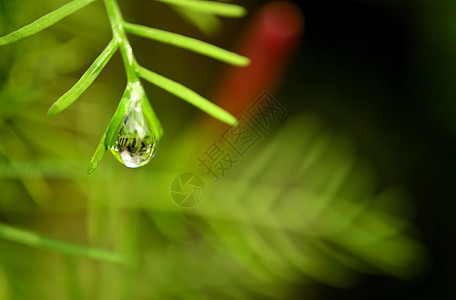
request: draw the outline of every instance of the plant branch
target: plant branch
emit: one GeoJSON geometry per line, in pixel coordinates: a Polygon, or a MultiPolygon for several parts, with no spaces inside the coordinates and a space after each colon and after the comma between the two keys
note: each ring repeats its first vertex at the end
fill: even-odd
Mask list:
{"type": "Polygon", "coordinates": [[[123,60],[128,81],[133,82],[138,81],[138,77],[135,71],[137,64],[136,60],[134,56],[133,51],[126,34],[124,28],[124,21],[116,0],[104,0],[104,1],[113,33],[113,38],[118,40],[122,57],[123,60]]]}

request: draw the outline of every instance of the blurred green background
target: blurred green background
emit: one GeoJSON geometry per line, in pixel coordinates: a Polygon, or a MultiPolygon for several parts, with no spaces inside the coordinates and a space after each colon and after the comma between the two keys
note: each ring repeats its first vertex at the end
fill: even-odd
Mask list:
{"type": "MultiPolygon", "coordinates": [[[[262,133],[262,139],[217,182],[200,167],[197,158],[223,134],[224,126],[210,131],[205,115],[196,109],[157,88],[147,84],[146,92],[166,132],[150,165],[137,169],[126,169],[108,153],[93,176],[86,175],[87,164],[120,99],[127,80],[118,53],[95,82],[76,103],[56,117],[46,117],[48,107],[75,83],[111,38],[110,27],[100,0],[35,36],[0,49],[0,299],[411,299],[454,299],[455,262],[454,257],[454,170],[456,70],[456,1],[344,1],[310,0],[294,3],[305,19],[305,30],[293,52],[287,52],[286,72],[275,72],[274,97],[289,114],[262,133]],[[170,186],[175,178],[186,171],[199,175],[205,183],[205,198],[191,209],[179,206],[171,199],[170,186]]],[[[152,1],[118,1],[128,21],[177,32],[235,50],[246,30],[267,2],[263,1],[237,2],[250,10],[244,19],[216,19],[200,15],[195,18],[208,22],[200,28],[183,17],[186,13],[152,1]]],[[[140,63],[209,97],[217,87],[223,90],[226,66],[217,61],[165,45],[131,36],[131,44],[140,63]]],[[[0,36],[12,31],[67,2],[59,0],[22,1],[0,0],[0,36]]]]}

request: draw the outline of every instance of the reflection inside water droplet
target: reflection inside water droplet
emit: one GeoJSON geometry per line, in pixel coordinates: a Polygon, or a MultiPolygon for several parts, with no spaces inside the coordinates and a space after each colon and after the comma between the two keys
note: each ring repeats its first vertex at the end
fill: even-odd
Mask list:
{"type": "Polygon", "coordinates": [[[155,154],[158,143],[149,123],[145,117],[141,107],[140,100],[132,94],[131,102],[128,108],[115,144],[111,148],[112,154],[122,163],[126,166],[131,168],[135,168],[146,165],[152,159],[155,154]]]}

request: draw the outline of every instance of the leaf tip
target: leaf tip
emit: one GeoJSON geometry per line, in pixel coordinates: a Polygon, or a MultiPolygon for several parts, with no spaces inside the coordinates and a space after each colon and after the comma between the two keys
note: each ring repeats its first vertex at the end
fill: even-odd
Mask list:
{"type": "Polygon", "coordinates": [[[87,169],[87,174],[92,174],[97,169],[98,165],[99,162],[104,155],[104,153],[100,156],[102,157],[98,157],[97,154],[98,151],[97,151],[92,158],[89,164],[88,171],[87,169]]]}
{"type": "Polygon", "coordinates": [[[105,133],[100,141],[100,142],[95,151],[95,152],[92,157],[87,171],[88,174],[92,174],[97,168],[99,163],[102,159],[106,153],[107,147],[105,144],[106,137],[106,133],[105,133]]]}
{"type": "Polygon", "coordinates": [[[65,97],[63,96],[56,101],[52,104],[48,110],[48,115],[50,116],[54,116],[58,114],[66,108],[68,106],[62,105],[62,99],[65,97]]]}
{"type": "Polygon", "coordinates": [[[251,62],[250,58],[243,56],[242,55],[240,61],[239,59],[239,64],[237,64],[241,67],[246,67],[250,65],[251,63],[251,62]]]}
{"type": "Polygon", "coordinates": [[[241,6],[239,6],[237,13],[238,11],[238,15],[236,16],[243,17],[248,13],[246,12],[248,12],[246,8],[241,6]]]}
{"type": "Polygon", "coordinates": [[[96,167],[97,166],[93,166],[91,163],[88,168],[87,173],[89,175],[93,173],[95,171],[96,167]]]}
{"type": "Polygon", "coordinates": [[[59,113],[58,109],[54,106],[56,105],[52,105],[48,110],[47,114],[49,115],[47,116],[54,116],[59,113]]]}

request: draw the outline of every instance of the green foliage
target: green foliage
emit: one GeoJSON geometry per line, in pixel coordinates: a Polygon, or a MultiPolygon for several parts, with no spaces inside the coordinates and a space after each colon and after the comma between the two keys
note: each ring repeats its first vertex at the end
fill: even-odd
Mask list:
{"type": "Polygon", "coordinates": [[[41,236],[35,233],[23,230],[4,224],[0,223],[0,237],[12,241],[24,244],[28,246],[49,250],[64,254],[72,255],[81,257],[85,257],[98,260],[110,262],[119,263],[123,261],[122,257],[115,253],[111,253],[100,249],[87,247],[78,245],[61,242],[61,241],[41,236]]]}
{"type": "MultiPolygon", "coordinates": [[[[207,195],[202,203],[192,209],[181,209],[169,199],[168,185],[183,170],[198,172],[196,158],[189,162],[187,157],[196,157],[193,152],[173,158],[174,163],[166,162],[166,169],[140,174],[131,179],[137,183],[134,187],[155,183],[154,195],[146,195],[141,189],[132,191],[132,182],[122,182],[123,173],[112,170],[104,182],[118,182],[115,196],[109,185],[104,184],[105,190],[98,189],[89,212],[89,227],[94,239],[110,237],[124,250],[127,257],[136,257],[144,267],[136,269],[133,281],[117,289],[115,294],[121,295],[124,289],[132,290],[132,298],[148,295],[153,298],[206,298],[229,299],[237,297],[283,299],[287,288],[295,284],[317,281],[336,287],[352,286],[362,273],[379,274],[409,279],[416,275],[425,260],[425,249],[410,235],[415,231],[403,209],[408,201],[406,192],[400,187],[378,188],[372,169],[366,162],[358,159],[349,140],[325,129],[319,120],[309,115],[301,115],[291,121],[266,142],[253,149],[232,172],[217,183],[212,183],[212,177],[205,177],[207,195]],[[119,224],[141,223],[123,235],[112,230],[119,224]],[[111,211],[109,217],[101,213],[107,209],[111,211]],[[154,282],[152,289],[147,282],[154,282]]],[[[104,278],[108,282],[114,281],[125,282],[130,275],[119,272],[104,278]]],[[[196,138],[201,132],[188,132],[187,138],[204,145],[204,141],[196,138]]],[[[182,149],[177,142],[174,148],[182,149]]]]}
{"type": "Polygon", "coordinates": [[[104,133],[96,149],[94,154],[93,155],[89,164],[88,173],[89,174],[93,173],[95,171],[106,152],[107,151],[106,140],[106,133],[104,133]]]}
{"type": "Polygon", "coordinates": [[[173,94],[177,96],[202,110],[211,115],[216,117],[220,120],[224,122],[229,124],[236,125],[237,121],[235,117],[230,114],[216,105],[210,102],[204,98],[193,91],[180,84],[160,75],[141,67],[137,71],[139,76],[173,94]]]}
{"type": "Polygon", "coordinates": [[[112,40],[108,45],[75,85],[52,105],[49,109],[48,112],[49,115],[55,115],[59,113],[65,109],[75,101],[79,98],[79,97],[95,80],[109,61],[117,49],[119,45],[116,40],[112,40]]]}
{"type": "Polygon", "coordinates": [[[126,23],[125,28],[126,31],[133,34],[165,43],[202,54],[236,66],[245,66],[249,64],[249,59],[234,53],[225,50],[210,44],[191,38],[165,31],[144,26],[126,23]]]}
{"type": "Polygon", "coordinates": [[[53,25],[62,19],[75,12],[87,5],[96,0],[73,0],[73,1],[40,18],[34,22],[19,29],[5,36],[0,38],[0,46],[10,44],[21,40],[37,33],[53,25]]]}
{"type": "Polygon", "coordinates": [[[195,11],[178,8],[174,8],[178,14],[184,19],[201,31],[204,35],[214,35],[220,32],[222,25],[220,19],[216,16],[210,14],[206,14],[195,11]]]}
{"type": "MultiPolygon", "coordinates": [[[[138,77],[142,77],[152,83],[185,100],[218,119],[231,125],[236,125],[236,118],[221,108],[213,104],[208,100],[182,85],[139,66],[134,57],[132,49],[126,35],[126,31],[145,37],[193,51],[238,66],[246,66],[249,62],[248,58],[236,54],[198,40],[186,37],[173,33],[128,23],[124,21],[116,0],[104,0],[107,12],[112,28],[113,38],[105,49],[75,85],[52,105],[49,111],[50,116],[57,114],[73,103],[94,81],[109,61],[118,48],[120,48],[126,71],[128,80],[127,86],[138,82],[138,77]]],[[[82,8],[94,0],[75,0],[51,13],[24,27],[0,39],[0,45],[9,44],[34,34],[54,24],[65,17],[82,8]]],[[[238,5],[203,1],[169,1],[164,2],[200,12],[231,17],[238,17],[245,14],[245,10],[238,5]]],[[[113,145],[113,138],[105,139],[105,134],[100,144],[105,144],[104,150],[98,146],[89,166],[89,173],[93,172],[106,151],[107,148],[113,145]]],[[[147,111],[152,125],[162,136],[160,123],[148,103],[147,111]]],[[[108,127],[119,130],[119,115],[113,117],[108,127]]],[[[126,104],[120,104],[123,108],[126,104]]],[[[123,112],[119,108],[117,112],[123,112]]]]}
{"type": "MultiPolygon", "coordinates": [[[[185,130],[179,129],[168,143],[168,154],[156,158],[153,168],[131,171],[106,161],[99,173],[87,178],[81,166],[92,146],[86,140],[100,124],[93,116],[105,113],[111,105],[112,90],[95,84],[90,92],[97,101],[82,103],[64,117],[51,120],[44,117],[45,108],[41,104],[50,94],[47,81],[41,81],[42,56],[31,51],[36,48],[33,40],[9,52],[4,48],[0,60],[11,61],[11,69],[6,72],[0,95],[0,219],[0,299],[295,299],[294,287],[299,289],[299,296],[311,299],[318,282],[337,287],[351,286],[363,274],[379,274],[407,280],[417,274],[425,259],[425,252],[416,238],[416,229],[410,220],[407,194],[399,187],[379,187],[371,165],[360,159],[349,139],[327,128],[313,115],[299,115],[268,135],[217,183],[202,175],[196,158],[216,137],[185,118],[185,130]],[[177,206],[169,197],[169,185],[182,172],[199,173],[206,185],[206,198],[197,206],[188,210],[177,206]]],[[[132,86],[128,85],[91,162],[92,172],[100,161],[114,133],[132,86]]],[[[78,43],[69,42],[64,47],[55,49],[51,58],[67,57],[69,49],[86,58],[78,43]]],[[[70,76],[48,75],[56,87],[74,80],[70,76]]],[[[135,65],[134,74],[144,79],[150,72],[135,65]]],[[[143,104],[147,114],[155,114],[146,100],[143,104]]],[[[66,72],[77,73],[76,64],[66,72]]],[[[35,2],[24,2],[24,6],[35,6],[35,2]]],[[[9,65],[3,62],[0,67],[7,69],[9,65]]],[[[151,73],[152,80],[162,79],[151,73]]]]}
{"type": "Polygon", "coordinates": [[[157,1],[196,11],[204,13],[222,16],[229,17],[241,17],[245,15],[246,11],[243,7],[236,5],[225,3],[221,3],[212,1],[192,0],[155,0],[157,1]]]}

